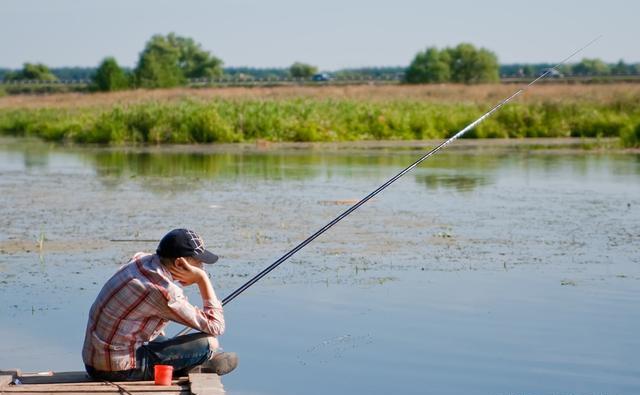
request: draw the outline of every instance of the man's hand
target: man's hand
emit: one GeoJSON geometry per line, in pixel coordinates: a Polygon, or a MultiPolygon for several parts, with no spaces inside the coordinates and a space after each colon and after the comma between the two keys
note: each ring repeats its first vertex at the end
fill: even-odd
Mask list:
{"type": "Polygon", "coordinates": [[[202,269],[188,263],[188,261],[184,258],[177,258],[174,264],[169,269],[170,272],[175,280],[179,281],[180,285],[187,286],[197,283],[201,283],[204,279],[208,279],[206,272],[202,269]]]}

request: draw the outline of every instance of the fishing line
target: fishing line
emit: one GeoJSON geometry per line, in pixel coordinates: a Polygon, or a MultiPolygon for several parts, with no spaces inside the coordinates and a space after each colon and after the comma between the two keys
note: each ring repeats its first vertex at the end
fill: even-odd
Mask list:
{"type": "MultiPolygon", "coordinates": [[[[465,127],[448,139],[441,143],[377,188],[306,239],[275,261],[222,300],[223,307],[230,302],[278,266],[347,216],[425,160],[456,140],[490,116],[513,99],[523,93],[534,84],[548,76],[554,70],[563,65],[569,60],[582,51],[603,37],[598,36],[568,56],[559,63],[546,71],[526,85],[520,88],[512,94],[498,103],[488,111],[465,127]]],[[[179,336],[188,333],[192,328],[186,327],[175,336],[179,336]]]]}

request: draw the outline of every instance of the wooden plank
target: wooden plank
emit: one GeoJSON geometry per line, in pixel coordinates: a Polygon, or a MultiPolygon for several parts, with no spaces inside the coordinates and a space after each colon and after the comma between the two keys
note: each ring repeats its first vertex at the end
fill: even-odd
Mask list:
{"type": "Polygon", "coordinates": [[[11,369],[13,370],[0,371],[0,391],[6,386],[10,385],[15,377],[20,374],[20,370],[18,369],[11,369]]]}
{"type": "MultiPolygon", "coordinates": [[[[85,394],[94,395],[101,395],[110,394],[107,392],[88,392],[85,391],[81,392],[20,392],[15,394],[26,395],[43,395],[44,393],[48,393],[58,395],[68,394],[69,395],[85,394]]],[[[188,390],[184,390],[179,392],[166,392],[162,391],[150,392],[142,392],[139,394],[151,395],[189,395],[192,393],[188,390]]],[[[116,391],[110,392],[110,393],[117,394],[127,394],[127,392],[116,391]]],[[[129,392],[129,394],[138,394],[137,392],[129,392]]],[[[3,391],[6,393],[10,393],[11,392],[3,391]]]]}
{"type": "Polygon", "coordinates": [[[196,395],[224,395],[225,393],[222,383],[219,376],[215,374],[211,373],[190,373],[189,378],[191,394],[196,395]]]}
{"type": "MultiPolygon", "coordinates": [[[[134,394],[157,395],[184,395],[191,394],[190,390],[192,383],[189,377],[183,377],[173,380],[171,386],[156,386],[153,381],[132,381],[111,383],[107,381],[93,380],[84,372],[45,372],[48,374],[36,373],[25,373],[21,374],[19,370],[0,371],[0,393],[12,393],[18,395],[34,395],[53,394],[57,395],[68,394],[72,395],[83,394],[103,395],[108,394],[134,394]],[[21,381],[19,385],[10,384],[16,378],[21,381]]],[[[200,388],[200,393],[224,394],[219,378],[214,374],[202,374],[201,378],[195,376],[196,388],[200,388]]]]}
{"type": "MultiPolygon", "coordinates": [[[[111,382],[100,380],[95,381],[79,382],[57,383],[49,383],[49,384],[61,387],[70,386],[81,386],[85,387],[96,386],[103,386],[115,384],[119,385],[130,386],[155,386],[154,381],[137,381],[111,382]]],[[[182,378],[172,380],[172,386],[183,386],[188,387],[189,383],[188,378],[184,377],[180,377],[182,378]]],[[[28,384],[31,385],[42,385],[48,383],[40,383],[38,384],[28,384]]]]}
{"type": "Polygon", "coordinates": [[[180,392],[189,390],[188,385],[157,386],[152,383],[149,385],[133,385],[109,383],[96,383],[93,385],[69,385],[47,384],[40,384],[18,385],[9,386],[3,389],[4,392],[18,393],[27,392],[52,393],[66,393],[99,392],[109,393],[116,392],[146,393],[165,392],[180,392]]]}
{"type": "Polygon", "coordinates": [[[55,372],[50,375],[40,375],[36,374],[30,375],[22,374],[17,377],[24,384],[36,384],[45,383],[49,384],[54,383],[66,383],[89,382],[95,381],[90,378],[86,372],[80,371],[74,371],[72,372],[55,372]]]}
{"type": "Polygon", "coordinates": [[[15,376],[9,375],[0,375],[0,390],[2,390],[10,384],[13,380],[13,377],[15,376]]]}

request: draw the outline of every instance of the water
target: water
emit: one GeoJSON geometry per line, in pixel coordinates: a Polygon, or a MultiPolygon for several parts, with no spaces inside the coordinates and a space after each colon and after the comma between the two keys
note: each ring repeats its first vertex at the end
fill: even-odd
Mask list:
{"type": "MultiPolygon", "coordinates": [[[[637,394],[640,390],[640,310],[637,306],[640,295],[640,155],[534,150],[521,146],[468,148],[462,143],[430,159],[324,235],[226,307],[228,330],[221,340],[225,349],[239,352],[240,368],[222,380],[231,394],[401,393],[406,394],[637,394]]],[[[117,239],[158,239],[171,228],[184,226],[197,230],[222,260],[209,270],[219,297],[223,297],[423,153],[426,147],[334,147],[258,149],[244,146],[131,149],[90,149],[54,147],[31,141],[3,140],[0,149],[0,369],[17,367],[26,371],[82,369],[80,353],[88,309],[105,280],[136,251],[154,251],[155,242],[113,242],[117,239]]],[[[191,300],[198,301],[197,291],[189,290],[191,300]]]]}

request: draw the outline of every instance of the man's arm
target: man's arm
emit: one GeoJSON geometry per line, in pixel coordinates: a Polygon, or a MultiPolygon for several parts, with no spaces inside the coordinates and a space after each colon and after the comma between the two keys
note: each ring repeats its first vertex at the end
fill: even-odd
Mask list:
{"type": "Polygon", "coordinates": [[[196,266],[189,264],[185,258],[177,258],[174,265],[169,269],[174,279],[179,281],[182,285],[187,286],[195,283],[198,285],[201,296],[204,301],[217,298],[207,274],[204,270],[196,266]]]}
{"type": "Polygon", "coordinates": [[[221,335],[224,331],[225,325],[222,306],[216,295],[212,285],[206,272],[202,269],[190,264],[183,258],[178,258],[173,266],[169,269],[174,279],[179,281],[182,285],[187,286],[193,284],[197,284],[203,301],[203,311],[189,303],[183,296],[179,299],[169,303],[169,307],[178,317],[180,322],[193,328],[210,334],[216,336],[221,335]]]}

